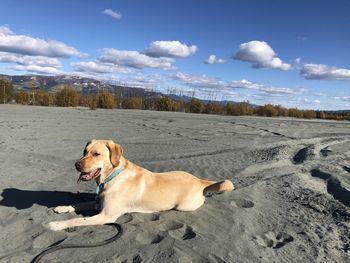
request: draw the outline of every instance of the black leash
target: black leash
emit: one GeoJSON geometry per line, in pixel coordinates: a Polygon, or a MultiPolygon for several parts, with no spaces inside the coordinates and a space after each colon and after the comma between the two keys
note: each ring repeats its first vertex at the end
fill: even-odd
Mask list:
{"type": "Polygon", "coordinates": [[[60,244],[52,246],[46,249],[36,256],[31,262],[32,263],[36,263],[40,261],[45,255],[52,253],[58,250],[70,248],[82,248],[97,247],[105,245],[119,239],[123,231],[122,226],[116,223],[111,223],[106,225],[112,225],[118,232],[117,234],[110,238],[93,244],[60,244]]]}

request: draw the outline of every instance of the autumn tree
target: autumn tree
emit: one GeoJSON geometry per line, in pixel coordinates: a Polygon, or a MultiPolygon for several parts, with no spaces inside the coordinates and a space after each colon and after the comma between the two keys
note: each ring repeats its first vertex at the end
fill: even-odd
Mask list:
{"type": "Polygon", "coordinates": [[[173,100],[172,100],[168,97],[164,97],[157,99],[155,103],[155,109],[159,111],[172,111],[173,105],[173,100]]]}
{"type": "Polygon", "coordinates": [[[139,97],[132,97],[128,99],[124,99],[122,103],[122,108],[129,109],[142,109],[143,107],[143,100],[139,97]]]}
{"type": "Polygon", "coordinates": [[[23,105],[28,105],[30,100],[29,94],[25,92],[22,91],[22,92],[17,93],[15,97],[16,102],[23,105]]]}
{"type": "Polygon", "coordinates": [[[288,109],[288,116],[291,117],[298,118],[302,118],[303,116],[303,115],[302,111],[296,108],[292,108],[288,109]]]}
{"type": "Polygon", "coordinates": [[[208,102],[205,106],[203,112],[203,113],[212,114],[224,114],[226,110],[225,109],[225,105],[221,104],[223,103],[213,102],[208,102]]]}
{"type": "Polygon", "coordinates": [[[13,97],[13,87],[11,81],[5,80],[0,80],[0,103],[7,103],[11,101],[13,97]]]}
{"type": "Polygon", "coordinates": [[[46,91],[40,91],[36,93],[36,105],[45,106],[50,106],[54,105],[54,96],[46,91]]]}
{"type": "Polygon", "coordinates": [[[75,107],[78,105],[79,99],[79,95],[75,90],[68,88],[64,88],[56,94],[56,104],[57,106],[66,107],[75,107]]]}
{"type": "Polygon", "coordinates": [[[275,107],[275,106],[271,104],[267,104],[263,106],[260,106],[257,111],[258,115],[260,116],[273,117],[278,116],[278,111],[275,107]]]}
{"type": "Polygon", "coordinates": [[[322,119],[326,119],[326,115],[325,112],[321,111],[318,111],[317,114],[317,118],[322,119]]]}
{"type": "Polygon", "coordinates": [[[116,101],[114,95],[109,92],[103,91],[105,92],[98,93],[97,96],[97,107],[100,108],[111,109],[115,108],[116,104],[116,101]]]}
{"type": "Polygon", "coordinates": [[[310,119],[316,118],[316,112],[313,110],[305,110],[301,113],[303,113],[303,118],[310,119]]]}
{"type": "Polygon", "coordinates": [[[187,102],[187,107],[189,111],[189,112],[194,113],[201,113],[204,109],[204,104],[199,100],[195,98],[192,98],[190,102],[188,104],[187,102]]]}

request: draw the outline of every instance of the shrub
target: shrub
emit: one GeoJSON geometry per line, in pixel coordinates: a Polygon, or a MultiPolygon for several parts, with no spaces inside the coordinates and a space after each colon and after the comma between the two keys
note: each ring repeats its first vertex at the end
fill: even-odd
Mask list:
{"type": "Polygon", "coordinates": [[[155,103],[155,109],[159,111],[172,111],[173,107],[173,100],[172,100],[168,97],[164,97],[157,99],[155,103]]]}
{"type": "Polygon", "coordinates": [[[303,116],[303,115],[302,111],[296,108],[292,108],[288,109],[288,116],[291,117],[298,118],[302,118],[303,116]]]}
{"type": "Polygon", "coordinates": [[[326,114],[322,111],[318,111],[317,114],[317,118],[321,119],[325,119],[326,118],[326,114]]]}
{"type": "Polygon", "coordinates": [[[274,117],[278,115],[278,111],[275,107],[274,105],[270,104],[266,104],[266,105],[259,107],[257,112],[259,116],[274,117]]]}
{"type": "Polygon", "coordinates": [[[0,80],[0,103],[6,103],[11,101],[13,97],[13,87],[11,81],[5,80],[0,80]]]}
{"type": "Polygon", "coordinates": [[[56,104],[57,106],[66,107],[74,107],[78,106],[79,98],[79,97],[78,93],[74,90],[69,88],[64,88],[56,94],[56,104]]]}
{"type": "Polygon", "coordinates": [[[224,114],[226,112],[225,107],[223,104],[216,102],[208,102],[205,106],[203,112],[203,113],[212,114],[224,114]]]}
{"type": "Polygon", "coordinates": [[[122,105],[123,108],[128,109],[142,109],[143,107],[143,102],[141,98],[139,97],[131,97],[133,98],[123,100],[122,105]]]}
{"type": "Polygon", "coordinates": [[[22,92],[16,94],[16,102],[23,105],[28,105],[30,100],[29,95],[28,93],[22,91],[22,92]]]}
{"type": "Polygon", "coordinates": [[[187,104],[188,111],[192,113],[201,113],[204,109],[204,104],[199,100],[195,98],[192,98],[190,102],[188,103],[187,104]]]}
{"type": "Polygon", "coordinates": [[[40,91],[38,92],[37,92],[35,96],[36,96],[35,103],[36,105],[45,106],[50,106],[54,105],[54,96],[45,91],[40,91]]]}
{"type": "Polygon", "coordinates": [[[226,106],[226,113],[229,115],[237,116],[246,115],[252,115],[254,112],[253,108],[250,106],[249,102],[242,102],[240,103],[235,103],[237,104],[232,103],[228,103],[226,106]]]}
{"type": "Polygon", "coordinates": [[[100,108],[111,109],[115,108],[116,104],[116,101],[114,96],[109,92],[102,92],[98,94],[97,95],[97,107],[100,108]]]}
{"type": "Polygon", "coordinates": [[[310,119],[316,118],[316,112],[313,110],[304,110],[303,113],[303,118],[310,119]]]}

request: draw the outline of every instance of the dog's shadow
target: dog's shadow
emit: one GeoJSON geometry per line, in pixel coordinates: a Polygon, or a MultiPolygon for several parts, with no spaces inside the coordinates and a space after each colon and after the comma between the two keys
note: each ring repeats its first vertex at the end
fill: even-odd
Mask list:
{"type": "MultiPolygon", "coordinates": [[[[24,190],[13,188],[5,188],[1,194],[2,198],[0,201],[0,206],[13,207],[19,210],[26,209],[31,207],[36,204],[49,208],[53,208],[57,206],[68,205],[95,200],[96,194],[88,193],[77,193],[58,191],[42,191],[24,190]]],[[[91,214],[91,212],[84,212],[84,214],[91,214]]]]}

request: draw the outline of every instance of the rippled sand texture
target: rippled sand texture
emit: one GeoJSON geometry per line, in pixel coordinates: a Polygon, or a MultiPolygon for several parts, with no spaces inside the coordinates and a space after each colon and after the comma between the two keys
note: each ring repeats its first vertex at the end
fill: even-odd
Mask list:
{"type": "Polygon", "coordinates": [[[63,239],[63,243],[92,243],[115,235],[111,226],[82,227],[59,232],[49,231],[44,225],[51,221],[75,217],[75,214],[54,215],[53,207],[94,198],[94,182],[76,184],[78,175],[74,168],[74,161],[80,157],[86,142],[93,138],[102,139],[113,139],[124,147],[125,156],[133,162],[153,171],[184,170],[203,178],[218,180],[229,178],[235,183],[236,191],[208,198],[203,207],[193,212],[170,211],[151,214],[128,214],[118,219],[126,231],[117,242],[98,248],[61,250],[44,258],[42,262],[161,262],[348,262],[350,254],[350,122],[319,121],[250,117],[227,117],[223,116],[128,110],[97,110],[0,105],[0,262],[28,262],[43,249],[63,239]]]}

